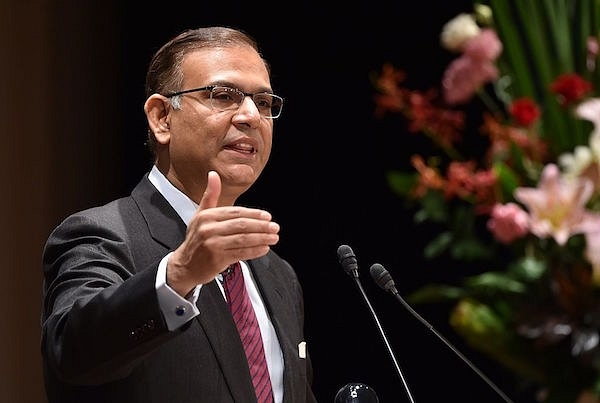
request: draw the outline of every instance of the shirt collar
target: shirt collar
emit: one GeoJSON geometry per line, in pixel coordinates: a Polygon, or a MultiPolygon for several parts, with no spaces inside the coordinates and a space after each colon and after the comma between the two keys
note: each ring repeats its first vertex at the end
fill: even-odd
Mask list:
{"type": "Polygon", "coordinates": [[[175,210],[187,226],[198,208],[198,205],[186,195],[174,186],[158,169],[154,164],[151,170],[148,177],[150,181],[175,210]]]}

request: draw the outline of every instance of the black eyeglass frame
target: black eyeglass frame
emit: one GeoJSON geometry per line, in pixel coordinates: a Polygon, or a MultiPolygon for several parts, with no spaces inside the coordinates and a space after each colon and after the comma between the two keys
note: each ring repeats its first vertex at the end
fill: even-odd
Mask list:
{"type": "Polygon", "coordinates": [[[265,94],[270,96],[279,101],[280,105],[278,114],[274,116],[266,116],[261,114],[262,117],[269,119],[274,119],[278,118],[281,114],[283,106],[284,99],[281,97],[272,93],[266,92],[251,93],[247,93],[237,88],[221,85],[210,85],[208,86],[202,87],[164,94],[164,97],[171,98],[185,94],[195,92],[206,91],[210,91],[211,108],[213,107],[212,98],[212,91],[216,88],[225,88],[229,89],[234,90],[244,95],[244,97],[250,97],[254,101],[254,95],[260,95],[265,94]]]}

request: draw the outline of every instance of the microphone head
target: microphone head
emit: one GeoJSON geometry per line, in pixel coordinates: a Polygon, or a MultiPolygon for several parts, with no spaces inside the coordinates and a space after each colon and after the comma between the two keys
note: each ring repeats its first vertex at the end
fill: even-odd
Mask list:
{"type": "Polygon", "coordinates": [[[347,274],[354,277],[358,277],[358,268],[357,259],[353,251],[350,246],[346,245],[340,245],[337,250],[338,261],[341,265],[347,274]]]}
{"type": "Polygon", "coordinates": [[[394,281],[388,271],[379,263],[374,263],[370,268],[370,272],[371,276],[380,288],[387,292],[395,293],[397,292],[394,281]]]}
{"type": "Polygon", "coordinates": [[[335,396],[334,403],[378,403],[379,401],[378,397],[374,390],[367,385],[360,383],[348,383],[337,392],[335,396]]]}

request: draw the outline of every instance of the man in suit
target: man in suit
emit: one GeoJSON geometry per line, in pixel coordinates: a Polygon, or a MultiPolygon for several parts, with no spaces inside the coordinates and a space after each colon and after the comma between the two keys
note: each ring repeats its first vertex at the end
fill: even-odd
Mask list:
{"type": "Polygon", "coordinates": [[[52,231],[43,250],[44,285],[41,344],[48,401],[54,403],[125,402],[129,403],[256,402],[261,393],[255,391],[248,360],[221,282],[225,270],[232,264],[240,263],[245,285],[257,317],[268,370],[269,402],[316,402],[311,386],[312,369],[304,338],[304,312],[302,290],[293,268],[270,248],[278,242],[279,226],[267,211],[235,205],[237,198],[257,180],[268,160],[271,150],[274,119],[280,115],[284,100],[272,92],[269,67],[252,38],[237,29],[211,27],[185,31],[161,47],[151,60],[146,79],[146,101],[144,107],[148,124],[148,142],[154,156],[154,165],[128,196],[69,216],[52,231]]]}

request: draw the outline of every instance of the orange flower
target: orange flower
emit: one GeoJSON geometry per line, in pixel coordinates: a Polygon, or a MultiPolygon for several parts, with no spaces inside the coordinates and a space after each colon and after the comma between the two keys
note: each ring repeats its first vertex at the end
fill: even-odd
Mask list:
{"type": "Polygon", "coordinates": [[[444,180],[437,171],[426,164],[421,156],[417,155],[412,155],[411,162],[413,166],[417,171],[419,175],[417,184],[413,190],[413,197],[420,198],[424,196],[429,189],[440,189],[444,188],[445,184],[444,180]]]}

